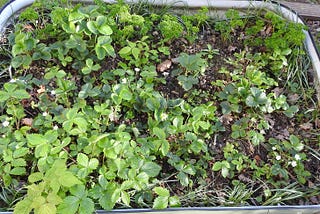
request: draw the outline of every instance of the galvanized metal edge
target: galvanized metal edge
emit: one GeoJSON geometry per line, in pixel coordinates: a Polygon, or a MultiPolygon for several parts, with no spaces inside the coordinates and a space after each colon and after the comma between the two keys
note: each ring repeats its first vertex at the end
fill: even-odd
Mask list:
{"type": "MultiPolygon", "coordinates": [[[[155,213],[159,214],[176,213],[190,213],[194,214],[199,213],[204,214],[208,213],[231,214],[235,213],[240,214],[240,213],[247,214],[271,214],[276,213],[287,214],[320,214],[320,205],[305,205],[301,206],[255,206],[233,207],[197,207],[175,208],[171,208],[163,210],[143,209],[117,209],[110,211],[98,210],[95,212],[100,214],[115,213],[155,213]]],[[[186,2],[177,2],[174,6],[187,6],[193,8],[198,8],[203,6],[207,6],[219,9],[238,8],[236,9],[261,8],[265,8],[273,11],[292,21],[305,24],[302,18],[294,11],[281,3],[260,1],[238,1],[228,0],[224,1],[220,0],[216,1],[209,1],[189,0],[186,2]]],[[[3,32],[5,25],[12,15],[13,15],[18,11],[27,6],[32,4],[35,0],[11,0],[0,9],[0,34],[3,32]]],[[[309,55],[310,55],[313,66],[316,72],[317,79],[320,80],[320,54],[316,48],[315,43],[309,31],[305,31],[306,37],[305,44],[309,55]]],[[[161,5],[171,3],[168,1],[156,0],[152,2],[155,5],[161,5]]],[[[77,0],[77,2],[85,2],[90,3],[90,0],[77,0]]],[[[12,212],[0,212],[0,214],[12,214],[12,212]]],[[[105,0],[103,1],[111,3],[116,1],[110,0],[105,0]]],[[[128,1],[133,3],[136,1],[128,1]]]]}

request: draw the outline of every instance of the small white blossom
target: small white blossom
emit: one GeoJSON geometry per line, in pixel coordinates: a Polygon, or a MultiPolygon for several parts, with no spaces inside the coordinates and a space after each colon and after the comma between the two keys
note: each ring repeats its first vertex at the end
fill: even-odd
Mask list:
{"type": "Polygon", "coordinates": [[[60,128],[56,125],[54,125],[53,128],[53,130],[58,130],[60,128]]]}
{"type": "Polygon", "coordinates": [[[18,80],[15,79],[12,79],[8,82],[13,83],[14,83],[18,80]]]}
{"type": "Polygon", "coordinates": [[[51,95],[55,95],[56,94],[55,90],[51,90],[51,95]]]}
{"type": "Polygon", "coordinates": [[[44,112],[41,114],[45,117],[48,116],[48,112],[44,112]]]}
{"type": "Polygon", "coordinates": [[[121,81],[121,83],[126,84],[127,82],[127,78],[123,78],[121,81]]]}
{"type": "Polygon", "coordinates": [[[272,150],[274,150],[275,152],[276,148],[275,145],[274,147],[273,145],[272,150]]]}
{"type": "Polygon", "coordinates": [[[276,158],[276,160],[281,160],[281,156],[279,155],[277,155],[276,158]]]}
{"type": "Polygon", "coordinates": [[[2,124],[3,127],[8,127],[10,123],[8,122],[10,121],[6,121],[2,122],[2,124]]]}
{"type": "Polygon", "coordinates": [[[140,70],[140,68],[134,68],[135,73],[136,72],[139,72],[140,70]]]}
{"type": "Polygon", "coordinates": [[[4,134],[3,133],[2,138],[5,138],[7,136],[4,134]]]}
{"type": "Polygon", "coordinates": [[[297,162],[296,161],[292,161],[291,163],[292,167],[296,167],[297,166],[297,162]]]}
{"type": "Polygon", "coordinates": [[[164,113],[163,113],[160,115],[161,121],[164,121],[168,118],[168,114],[164,113]]]}
{"type": "Polygon", "coordinates": [[[170,76],[168,75],[171,73],[168,72],[164,72],[162,73],[164,77],[170,76]]]}
{"type": "Polygon", "coordinates": [[[301,158],[299,154],[297,154],[293,157],[297,160],[301,160],[301,158]]]}

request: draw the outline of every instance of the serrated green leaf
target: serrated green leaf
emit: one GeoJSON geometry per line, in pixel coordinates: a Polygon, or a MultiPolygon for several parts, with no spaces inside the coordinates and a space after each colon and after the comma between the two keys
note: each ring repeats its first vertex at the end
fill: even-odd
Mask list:
{"type": "Polygon", "coordinates": [[[222,167],[221,173],[224,178],[226,178],[229,174],[229,169],[225,167],[222,167]]]}
{"type": "Polygon", "coordinates": [[[198,84],[199,81],[198,78],[191,76],[189,76],[179,75],[177,78],[179,82],[179,83],[183,88],[183,89],[187,91],[191,89],[194,86],[192,85],[198,84]]]}
{"type": "Polygon", "coordinates": [[[59,178],[59,182],[62,186],[69,187],[73,186],[77,184],[81,184],[81,181],[74,176],[71,172],[64,172],[59,178]]]}
{"type": "Polygon", "coordinates": [[[169,197],[170,195],[170,193],[168,189],[161,187],[155,187],[153,190],[156,194],[160,196],[164,196],[169,197]]]}
{"type": "Polygon", "coordinates": [[[103,195],[99,200],[99,204],[106,210],[110,210],[114,207],[116,202],[120,199],[120,196],[121,190],[116,187],[116,185],[112,185],[108,187],[110,188],[103,194],[103,195]]]}
{"type": "Polygon", "coordinates": [[[215,162],[212,168],[213,171],[219,171],[222,167],[222,166],[221,162],[215,162]]]}
{"type": "Polygon", "coordinates": [[[97,45],[101,47],[105,47],[105,45],[110,45],[112,41],[112,40],[110,36],[99,36],[97,40],[97,45]]]}
{"type": "Polygon", "coordinates": [[[22,157],[29,153],[29,149],[24,147],[22,148],[20,148],[14,151],[12,155],[13,158],[17,158],[22,157]]]}
{"type": "Polygon", "coordinates": [[[44,143],[36,146],[34,154],[36,158],[44,157],[48,156],[47,155],[50,151],[50,145],[48,143],[44,143]]]}
{"type": "Polygon", "coordinates": [[[105,49],[109,56],[114,57],[112,58],[116,57],[115,51],[112,45],[108,44],[107,44],[102,47],[105,49]]]}
{"type": "Polygon", "coordinates": [[[37,172],[30,174],[28,178],[28,181],[32,183],[38,182],[39,181],[43,179],[43,174],[40,172],[37,172]]]}
{"type": "Polygon", "coordinates": [[[87,123],[86,119],[85,119],[82,117],[78,117],[73,119],[74,123],[78,125],[79,128],[83,131],[85,131],[87,128],[88,123],[87,123]]]}
{"type": "Polygon", "coordinates": [[[103,47],[99,46],[96,45],[95,47],[95,51],[98,59],[101,60],[105,58],[107,53],[105,49],[103,47]]]}
{"type": "Polygon", "coordinates": [[[54,204],[50,203],[45,203],[43,204],[42,204],[39,208],[37,213],[42,214],[56,214],[57,210],[56,211],[56,206],[54,204]]]}
{"type": "Polygon", "coordinates": [[[15,175],[25,175],[26,173],[26,169],[23,167],[17,167],[13,168],[10,172],[10,174],[15,175]]]}
{"type": "Polygon", "coordinates": [[[14,167],[17,167],[22,166],[22,167],[27,165],[26,160],[22,158],[17,158],[19,159],[15,159],[12,163],[13,168],[14,167]]]}
{"type": "Polygon", "coordinates": [[[299,110],[298,106],[293,105],[295,106],[291,106],[285,111],[284,112],[284,113],[287,117],[292,118],[295,114],[295,112],[296,114],[299,110]]]}
{"type": "Polygon", "coordinates": [[[139,49],[135,47],[134,48],[133,47],[131,51],[132,53],[132,54],[136,60],[138,60],[140,55],[140,49],[139,49]]]}
{"type": "Polygon", "coordinates": [[[9,93],[8,93],[4,91],[0,91],[0,102],[4,102],[10,98],[10,97],[9,93]]]}
{"type": "Polygon", "coordinates": [[[96,169],[97,169],[97,168],[99,164],[99,160],[95,158],[91,158],[93,159],[90,159],[88,166],[89,168],[93,170],[96,169]]]}
{"type": "Polygon", "coordinates": [[[88,28],[91,33],[92,31],[92,33],[97,35],[99,33],[98,30],[94,21],[88,21],[87,24],[87,28],[88,28]]]}
{"type": "Polygon", "coordinates": [[[24,41],[24,42],[26,46],[26,50],[30,50],[29,51],[33,49],[34,47],[35,49],[36,42],[33,38],[29,38],[25,40],[24,41]]]}
{"type": "Polygon", "coordinates": [[[47,140],[43,135],[39,134],[28,134],[26,137],[28,142],[30,146],[34,147],[41,144],[46,144],[47,142],[47,140]]]}
{"type": "Polygon", "coordinates": [[[18,202],[15,206],[14,210],[14,214],[30,214],[30,213],[32,209],[31,204],[32,204],[32,200],[28,197],[18,202]]]}
{"type": "Polygon", "coordinates": [[[196,172],[194,168],[190,165],[186,165],[183,169],[183,173],[184,172],[191,175],[195,175],[196,172]]]}
{"type": "Polygon", "coordinates": [[[113,32],[110,26],[109,26],[105,24],[103,25],[99,27],[98,26],[98,30],[101,34],[106,35],[111,35],[113,32]]]}
{"type": "Polygon", "coordinates": [[[79,199],[77,197],[73,196],[67,196],[63,201],[58,207],[58,212],[62,214],[75,214],[77,212],[79,205],[79,199]]]}
{"type": "Polygon", "coordinates": [[[119,51],[119,55],[122,57],[123,57],[130,54],[131,52],[131,48],[127,46],[123,48],[119,51]]]}
{"type": "Polygon", "coordinates": [[[125,205],[129,207],[130,205],[130,195],[125,191],[121,191],[121,200],[125,205]]]}
{"type": "Polygon", "coordinates": [[[162,155],[165,156],[167,155],[170,149],[170,146],[169,142],[165,139],[163,140],[161,140],[161,145],[160,150],[162,155]]]}
{"type": "Polygon", "coordinates": [[[78,164],[84,167],[87,167],[89,162],[89,160],[88,156],[82,153],[78,153],[77,158],[77,160],[78,164]]]}
{"type": "Polygon", "coordinates": [[[84,185],[75,185],[71,187],[70,190],[71,194],[72,194],[78,198],[81,199],[79,198],[83,198],[87,197],[87,192],[84,185]]]}
{"type": "Polygon", "coordinates": [[[21,66],[23,64],[23,60],[24,60],[23,56],[19,55],[12,58],[14,59],[11,60],[11,64],[13,68],[17,68],[21,66]]]}
{"type": "Polygon", "coordinates": [[[19,90],[15,90],[11,95],[13,97],[17,99],[26,99],[30,98],[30,97],[29,93],[24,90],[20,89],[19,90]]]}
{"type": "Polygon", "coordinates": [[[93,203],[92,199],[88,198],[83,198],[82,200],[81,198],[79,209],[79,214],[87,214],[94,213],[94,201],[93,203]]]}
{"type": "Polygon", "coordinates": [[[169,198],[169,206],[172,207],[180,207],[181,205],[181,204],[180,200],[178,196],[173,196],[169,198]]]}
{"type": "Polygon", "coordinates": [[[12,93],[10,92],[14,92],[17,88],[18,86],[15,84],[9,83],[5,83],[3,86],[3,87],[6,91],[12,93]]]}
{"type": "Polygon", "coordinates": [[[46,200],[50,203],[54,205],[57,205],[63,202],[63,201],[58,195],[51,192],[48,194],[48,195],[46,200]]]}
{"type": "Polygon", "coordinates": [[[160,139],[166,139],[166,135],[164,131],[161,129],[157,127],[154,127],[153,130],[153,134],[155,135],[160,139]]]}
{"type": "Polygon", "coordinates": [[[141,168],[142,171],[148,174],[149,177],[156,177],[159,173],[161,169],[161,167],[157,164],[153,162],[146,162],[141,168]]]}
{"type": "Polygon", "coordinates": [[[130,90],[125,87],[124,86],[121,90],[119,95],[122,99],[130,101],[133,97],[132,92],[131,94],[130,90]]]}
{"type": "Polygon", "coordinates": [[[153,205],[153,209],[164,209],[168,207],[169,199],[169,197],[165,196],[159,196],[154,200],[153,205]]]}

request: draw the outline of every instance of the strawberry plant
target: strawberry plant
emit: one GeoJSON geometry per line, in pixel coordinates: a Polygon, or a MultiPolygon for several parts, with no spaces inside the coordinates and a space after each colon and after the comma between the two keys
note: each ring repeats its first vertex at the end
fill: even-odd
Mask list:
{"type": "Polygon", "coordinates": [[[7,40],[0,43],[9,50],[0,53],[6,61],[8,75],[1,77],[0,104],[0,160],[2,164],[0,170],[1,197],[7,199],[0,205],[19,213],[90,213],[100,209],[109,210],[117,208],[143,208],[164,209],[168,207],[193,206],[264,205],[310,203],[320,191],[318,162],[319,136],[318,106],[310,75],[308,58],[303,51],[304,27],[298,24],[290,23],[270,11],[254,11],[244,16],[235,10],[228,10],[225,20],[217,20],[209,15],[211,9],[203,8],[193,14],[172,13],[171,8],[154,8],[147,4],[133,5],[121,2],[109,4],[96,0],[94,5],[70,5],[66,2],[39,1],[22,13],[15,26],[6,32],[7,40]],[[304,194],[291,195],[297,191],[304,194]]]}

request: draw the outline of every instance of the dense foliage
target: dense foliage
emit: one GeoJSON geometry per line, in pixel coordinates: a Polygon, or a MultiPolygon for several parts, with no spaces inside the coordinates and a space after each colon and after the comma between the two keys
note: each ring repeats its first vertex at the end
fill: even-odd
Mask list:
{"type": "Polygon", "coordinates": [[[315,93],[302,78],[308,79],[302,69],[307,59],[303,50],[303,26],[287,22],[272,12],[262,11],[244,17],[234,10],[229,10],[224,21],[211,19],[208,8],[204,8],[193,14],[175,15],[167,8],[153,8],[143,4],[129,5],[121,2],[109,5],[96,0],[96,5],[74,6],[38,1],[20,15],[12,33],[8,35],[9,53],[2,50],[1,55],[9,58],[13,73],[9,80],[4,76],[0,93],[1,129],[0,154],[0,181],[2,188],[3,207],[15,205],[14,212],[19,214],[32,212],[39,213],[90,213],[97,209],[109,210],[114,208],[135,207],[151,207],[158,209],[183,206],[240,205],[266,205],[282,203],[298,203],[293,199],[309,200],[320,192],[319,171],[313,175],[308,171],[313,168],[307,164],[311,151],[317,161],[319,145],[317,135],[312,134],[316,129],[317,110],[309,110],[309,104],[304,100],[311,100],[315,93]],[[305,132],[309,133],[309,138],[303,139],[305,132]],[[315,188],[311,192],[307,185],[311,185],[315,188]]]}

